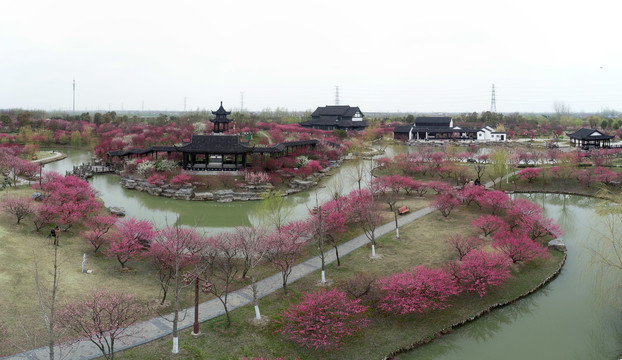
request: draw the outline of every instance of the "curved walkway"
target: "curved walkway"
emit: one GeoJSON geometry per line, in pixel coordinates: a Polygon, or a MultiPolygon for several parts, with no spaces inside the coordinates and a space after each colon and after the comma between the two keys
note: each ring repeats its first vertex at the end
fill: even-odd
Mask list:
{"type": "MultiPolygon", "coordinates": [[[[124,338],[115,341],[115,350],[119,351],[143,344],[171,334],[173,323],[158,317],[134,325],[129,330],[134,336],[124,338]]],[[[72,359],[94,359],[102,356],[101,350],[88,340],[82,340],[72,344],[66,343],[56,347],[55,354],[69,353],[68,357],[72,359]]],[[[288,280],[291,283],[321,269],[321,261],[319,256],[317,256],[294,266],[288,280]]],[[[203,322],[224,314],[224,309],[221,302],[216,298],[199,304],[199,321],[203,322]]],[[[257,282],[258,294],[260,298],[282,289],[282,280],[280,272],[257,282]]],[[[252,293],[249,286],[229,294],[228,301],[229,311],[252,303],[252,293]]],[[[339,253],[342,257],[370,242],[368,238],[363,234],[339,246],[339,253]]],[[[43,347],[7,357],[4,359],[44,359],[49,357],[49,347],[43,347]]],[[[406,215],[397,220],[400,227],[416,220],[434,211],[430,206],[406,215]]],[[[194,318],[194,306],[186,309],[187,313],[184,320],[179,322],[179,330],[193,326],[194,318]]],[[[394,220],[378,227],[376,231],[377,238],[395,230],[394,220]]],[[[336,260],[334,252],[330,251],[325,254],[325,263],[331,263],[336,260]]],[[[492,181],[484,185],[488,188],[492,186],[492,181]]],[[[172,319],[172,313],[165,317],[172,319]]]]}

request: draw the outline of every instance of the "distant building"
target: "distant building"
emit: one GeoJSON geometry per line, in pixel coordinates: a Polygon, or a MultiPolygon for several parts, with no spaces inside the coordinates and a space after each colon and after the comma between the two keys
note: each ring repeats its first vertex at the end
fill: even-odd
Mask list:
{"type": "Polygon", "coordinates": [[[226,117],[232,113],[224,109],[221,101],[219,109],[216,111],[212,111],[212,114],[216,116],[216,117],[208,120],[214,124],[214,133],[220,133],[225,132],[229,130],[229,123],[233,120],[226,117]]]}
{"type": "Polygon", "coordinates": [[[582,128],[571,134],[566,134],[570,139],[571,146],[579,146],[586,149],[590,147],[594,147],[598,148],[603,147],[610,147],[610,141],[615,137],[603,133],[595,129],[582,128]]]}
{"type": "Polygon", "coordinates": [[[364,115],[358,107],[353,107],[346,105],[339,105],[331,106],[330,105],[323,107],[318,107],[311,115],[311,119],[300,123],[301,126],[314,129],[327,130],[341,129],[346,130],[362,130],[366,128],[368,124],[364,119],[364,115]]]}
{"type": "Polygon", "coordinates": [[[403,141],[420,140],[466,140],[489,141],[507,141],[507,136],[505,132],[498,132],[488,126],[481,128],[463,128],[459,126],[454,126],[452,117],[416,117],[414,125],[400,126],[396,126],[394,130],[394,139],[403,141]]]}

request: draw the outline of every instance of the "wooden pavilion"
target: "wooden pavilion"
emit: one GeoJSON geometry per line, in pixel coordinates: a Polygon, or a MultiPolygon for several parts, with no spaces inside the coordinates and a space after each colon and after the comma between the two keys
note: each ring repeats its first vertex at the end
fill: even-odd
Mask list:
{"type": "Polygon", "coordinates": [[[573,133],[567,135],[570,140],[571,146],[579,146],[584,149],[595,148],[609,148],[611,144],[611,140],[615,137],[603,133],[595,129],[582,128],[573,133]]]}
{"type": "Polygon", "coordinates": [[[227,111],[223,108],[222,101],[221,101],[219,109],[216,111],[212,111],[212,114],[216,116],[216,117],[208,120],[214,124],[214,133],[220,133],[225,132],[229,130],[229,123],[233,120],[226,117],[231,114],[231,111],[227,111]]]}

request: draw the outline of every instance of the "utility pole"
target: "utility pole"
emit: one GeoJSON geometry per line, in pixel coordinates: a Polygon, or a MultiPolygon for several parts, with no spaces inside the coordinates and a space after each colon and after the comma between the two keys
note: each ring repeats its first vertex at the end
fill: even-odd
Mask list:
{"type": "Polygon", "coordinates": [[[339,90],[339,86],[336,86],[335,89],[335,105],[339,105],[340,103],[339,90]]]}
{"type": "Polygon", "coordinates": [[[186,96],[184,96],[184,112],[186,112],[186,108],[187,104],[186,100],[186,96]]]}
{"type": "Polygon", "coordinates": [[[492,88],[491,103],[491,107],[490,111],[494,113],[497,111],[496,106],[496,99],[495,86],[496,85],[492,84],[492,88]]]}
{"type": "Polygon", "coordinates": [[[244,92],[239,93],[241,94],[241,101],[240,112],[243,112],[244,108],[244,92]]]}
{"type": "Polygon", "coordinates": [[[75,88],[76,90],[75,83],[75,77],[73,80],[73,99],[72,108],[72,112],[75,113],[75,88]]]}

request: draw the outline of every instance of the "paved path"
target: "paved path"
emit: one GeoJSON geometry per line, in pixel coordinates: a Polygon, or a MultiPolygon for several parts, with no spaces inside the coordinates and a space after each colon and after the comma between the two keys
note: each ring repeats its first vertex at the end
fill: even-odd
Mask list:
{"type": "MultiPolygon", "coordinates": [[[[168,335],[172,333],[172,323],[162,318],[155,318],[135,325],[129,331],[138,335],[115,341],[115,350],[117,351],[140,345],[168,335]]],[[[56,354],[70,352],[68,359],[94,359],[102,356],[101,351],[88,340],[83,340],[71,345],[63,344],[61,350],[57,345],[56,354]]],[[[291,283],[321,269],[321,260],[318,256],[294,266],[288,280],[291,283]]],[[[220,301],[216,298],[199,305],[199,321],[203,322],[224,314],[224,309],[220,301]]],[[[249,286],[229,294],[228,301],[229,311],[252,303],[252,293],[249,286]]],[[[258,282],[259,297],[263,297],[281,289],[282,285],[282,278],[280,272],[258,282]]],[[[340,256],[344,256],[370,242],[364,234],[338,246],[340,256]]],[[[4,358],[8,359],[48,359],[49,350],[47,346],[4,358]]],[[[403,216],[397,220],[400,227],[433,212],[432,207],[427,207],[403,216]]],[[[179,322],[179,330],[193,326],[194,316],[194,307],[186,308],[187,312],[184,320],[179,322]]],[[[376,233],[376,239],[395,230],[394,220],[377,228],[376,233]]],[[[325,254],[326,263],[331,263],[336,260],[333,250],[325,254]]],[[[492,181],[484,185],[488,188],[492,186],[492,181]]],[[[172,313],[165,317],[172,320],[172,313]]]]}

